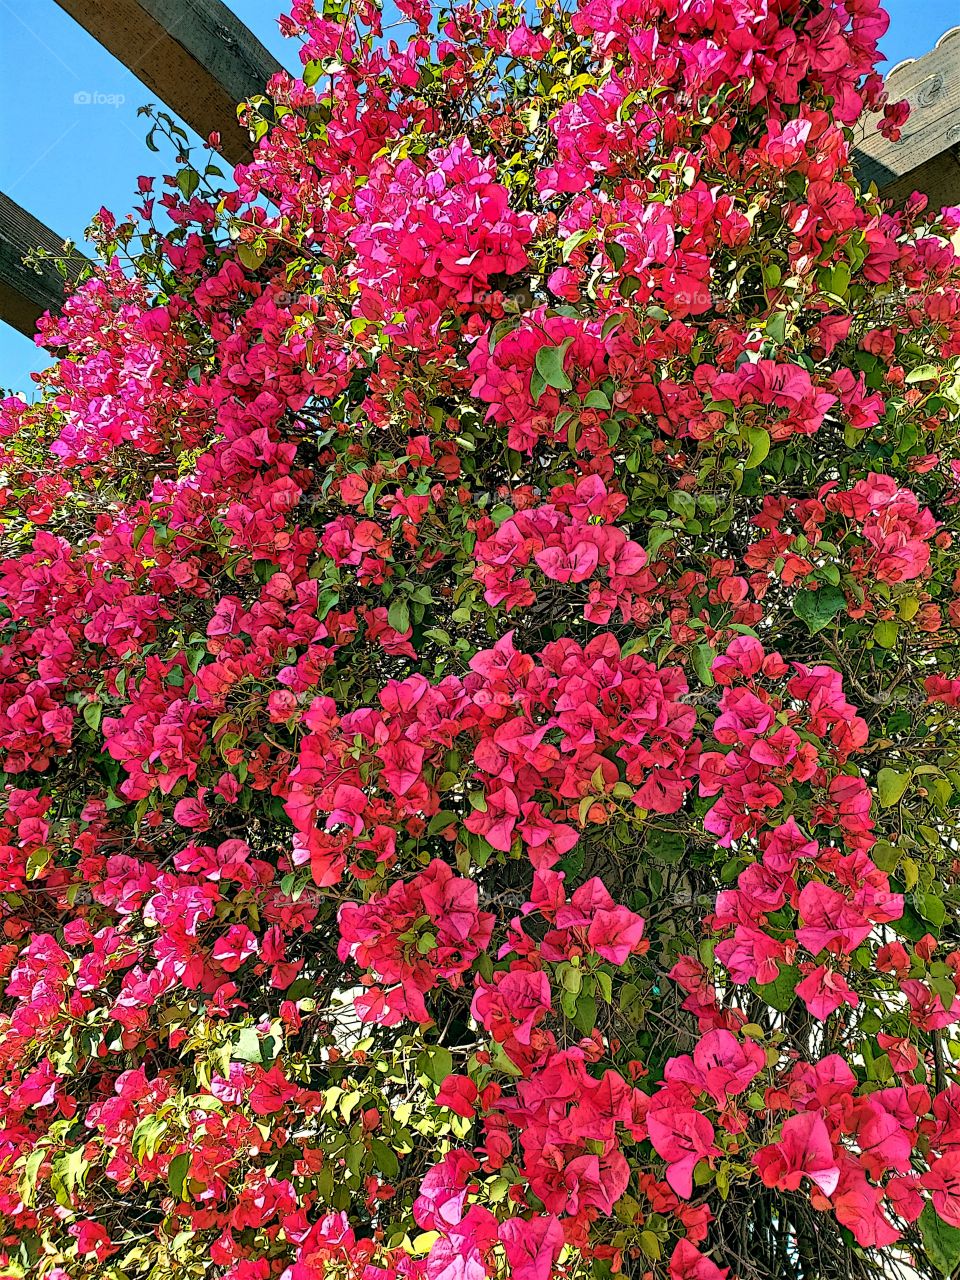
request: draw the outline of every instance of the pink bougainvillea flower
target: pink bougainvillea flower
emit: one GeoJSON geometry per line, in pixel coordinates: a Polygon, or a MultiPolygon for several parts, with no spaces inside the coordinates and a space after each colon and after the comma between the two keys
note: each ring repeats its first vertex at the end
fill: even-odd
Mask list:
{"type": "Polygon", "coordinates": [[[665,1080],[688,1083],[695,1091],[707,1091],[721,1107],[728,1098],[744,1092],[766,1064],[766,1055],[760,1045],[748,1040],[738,1040],[729,1030],[717,1029],[706,1033],[695,1048],[692,1058],[686,1055],[668,1060],[665,1072],[665,1080]]]}
{"type": "Polygon", "coordinates": [[[720,1268],[709,1258],[699,1251],[689,1239],[684,1238],[678,1241],[670,1257],[669,1270],[671,1280],[725,1280],[729,1273],[729,1268],[720,1268]]]}
{"type": "Polygon", "coordinates": [[[449,1075],[442,1083],[436,1098],[436,1103],[464,1117],[469,1117],[475,1114],[479,1091],[475,1082],[468,1077],[460,1075],[449,1075]]]}
{"type": "Polygon", "coordinates": [[[833,1195],[840,1179],[840,1170],[834,1154],[828,1131],[822,1118],[814,1112],[804,1112],[784,1120],[779,1141],[756,1152],[754,1160],[765,1185],[784,1190],[797,1190],[805,1176],[827,1196],[833,1195]]]}
{"type": "Polygon", "coordinates": [[[652,1107],[647,1114],[646,1123],[651,1143],[656,1151],[667,1163],[667,1181],[676,1193],[686,1199],[692,1195],[694,1167],[702,1160],[718,1154],[718,1150],[714,1144],[714,1130],[707,1117],[691,1107],[665,1100],[665,1105],[652,1107]]]}
{"type": "Polygon", "coordinates": [[[553,1265],[559,1256],[564,1243],[562,1227],[555,1216],[535,1216],[529,1219],[511,1218],[501,1224],[499,1232],[512,1274],[518,1280],[549,1280],[553,1265]]]}

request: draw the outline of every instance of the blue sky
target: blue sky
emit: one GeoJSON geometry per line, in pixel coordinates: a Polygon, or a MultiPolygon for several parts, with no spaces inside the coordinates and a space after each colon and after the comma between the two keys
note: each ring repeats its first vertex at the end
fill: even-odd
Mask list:
{"type": "MultiPolygon", "coordinates": [[[[137,116],[137,107],[151,100],[151,92],[51,0],[0,0],[0,189],[56,231],[80,241],[92,215],[103,205],[121,217],[133,206],[137,175],[169,170],[168,156],[149,152],[144,143],[147,122],[137,116]],[[76,94],[91,94],[93,102],[76,103],[76,94]]],[[[928,52],[943,31],[960,22],[960,0],[886,0],[892,23],[882,46],[890,64],[928,52]]],[[[284,0],[227,0],[233,10],[286,66],[297,67],[297,45],[280,37],[275,20],[284,0]]],[[[29,371],[44,367],[49,359],[23,336],[0,323],[0,387],[30,391],[29,371]]]]}

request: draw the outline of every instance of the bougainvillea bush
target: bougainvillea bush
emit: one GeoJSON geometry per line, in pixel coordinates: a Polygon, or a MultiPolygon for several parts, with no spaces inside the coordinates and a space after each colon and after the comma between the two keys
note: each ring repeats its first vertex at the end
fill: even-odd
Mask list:
{"type": "Polygon", "coordinates": [[[401,3],[402,26],[382,31],[376,6],[318,11],[306,0],[281,21],[302,46],[302,79],[280,75],[245,111],[258,146],[231,179],[188,155],[172,121],[154,118],[182,153],[164,187],[142,179],[137,221],[96,220],[104,260],[40,336],[54,359],[34,398],[3,401],[4,498],[0,672],[2,979],[0,1222],[3,1274],[57,1280],[218,1277],[228,1280],[579,1280],[818,1280],[949,1275],[960,1260],[960,566],[954,533],[960,502],[960,210],[888,209],[853,176],[856,130],[897,131],[906,116],[872,69],[887,17],[868,0],[582,0],[579,9],[401,3]]]}

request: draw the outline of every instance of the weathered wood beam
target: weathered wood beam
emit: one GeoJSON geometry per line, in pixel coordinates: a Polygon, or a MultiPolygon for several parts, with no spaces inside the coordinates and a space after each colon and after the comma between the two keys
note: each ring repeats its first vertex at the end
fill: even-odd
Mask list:
{"type": "Polygon", "coordinates": [[[960,202],[960,27],[954,27],[942,36],[933,50],[923,57],[896,65],[885,79],[890,101],[908,100],[912,111],[898,142],[889,142],[874,128],[878,117],[867,117],[862,124],[854,158],[859,178],[865,185],[874,182],[882,195],[902,204],[914,190],[927,194],[932,208],[960,202]]]}
{"type": "Polygon", "coordinates": [[[128,68],[177,115],[205,139],[214,132],[221,134],[220,152],[234,164],[250,158],[250,136],[237,123],[236,104],[263,91],[269,78],[282,68],[269,51],[220,0],[57,0],[58,4],[128,68]]]}
{"type": "MultiPolygon", "coordinates": [[[[40,248],[60,258],[65,258],[65,240],[0,192],[0,319],[31,338],[35,335],[37,322],[46,310],[57,312],[63,304],[67,283],[51,261],[39,262],[36,268],[24,265],[24,257],[40,248]]],[[[87,260],[76,249],[70,255],[69,277],[73,280],[87,260]]]]}

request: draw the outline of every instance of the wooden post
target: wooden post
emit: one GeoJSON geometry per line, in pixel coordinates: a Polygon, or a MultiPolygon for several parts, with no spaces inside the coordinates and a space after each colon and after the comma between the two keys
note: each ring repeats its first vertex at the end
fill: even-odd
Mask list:
{"type": "Polygon", "coordinates": [[[248,160],[251,149],[250,137],[237,123],[237,103],[264,91],[267,82],[282,66],[221,0],[57,0],[58,4],[128,68],[177,115],[205,139],[213,132],[221,134],[220,152],[234,164],[248,160]]]}
{"type": "Polygon", "coordinates": [[[69,281],[65,281],[52,262],[44,261],[35,268],[24,265],[24,258],[32,251],[41,248],[61,258],[66,256],[64,240],[6,196],[0,193],[0,319],[31,338],[35,337],[37,321],[46,310],[57,312],[64,302],[65,287],[71,283],[87,260],[75,248],[70,255],[69,281]]]}
{"type": "Polygon", "coordinates": [[[960,27],[951,28],[939,39],[934,49],[923,57],[896,65],[887,76],[886,85],[890,101],[908,100],[912,110],[898,143],[888,142],[875,128],[878,117],[866,117],[860,126],[855,157],[857,173],[864,186],[874,181],[880,194],[901,205],[915,190],[927,195],[932,208],[960,203],[960,27]]]}

